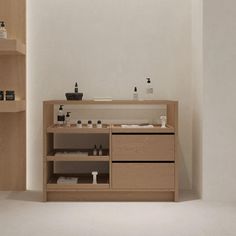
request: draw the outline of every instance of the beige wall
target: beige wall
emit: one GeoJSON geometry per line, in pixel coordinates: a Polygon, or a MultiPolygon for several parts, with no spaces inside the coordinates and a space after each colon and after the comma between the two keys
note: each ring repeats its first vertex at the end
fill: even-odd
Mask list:
{"type": "Polygon", "coordinates": [[[145,85],[145,77],[150,76],[152,79],[157,99],[176,99],[180,101],[180,118],[181,174],[181,188],[191,188],[192,184],[192,102],[191,79],[191,0],[101,0],[97,1],[79,0],[30,0],[28,4],[28,113],[28,185],[29,189],[40,189],[42,185],[42,100],[64,98],[64,93],[73,89],[74,82],[78,80],[80,89],[85,93],[85,98],[91,98],[95,96],[111,96],[115,98],[128,99],[132,97],[132,90],[135,85],[139,88],[140,93],[143,94],[145,85]]]}
{"type": "Polygon", "coordinates": [[[202,32],[203,28],[202,23],[202,0],[192,0],[192,94],[193,98],[192,105],[192,153],[193,163],[192,167],[193,173],[193,189],[200,197],[202,194],[202,150],[203,116],[202,110],[203,108],[203,41],[203,36],[202,32]]]}
{"type": "Polygon", "coordinates": [[[236,131],[235,121],[236,119],[236,111],[235,107],[236,95],[235,91],[236,85],[236,48],[235,44],[236,40],[236,0],[230,0],[222,1],[220,0],[203,0],[203,32],[204,54],[204,103],[203,112],[204,116],[203,143],[203,199],[235,201],[236,197],[236,173],[235,169],[236,163],[235,149],[236,131]]]}

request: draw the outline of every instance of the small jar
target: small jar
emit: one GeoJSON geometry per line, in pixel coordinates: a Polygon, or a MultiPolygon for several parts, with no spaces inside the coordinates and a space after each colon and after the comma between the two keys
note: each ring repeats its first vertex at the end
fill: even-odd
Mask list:
{"type": "Polygon", "coordinates": [[[8,90],[7,92],[6,90],[6,100],[9,101],[14,101],[15,99],[15,92],[13,91],[8,90]]]}
{"type": "Polygon", "coordinates": [[[90,119],[88,122],[88,128],[93,128],[92,121],[90,119]]]}
{"type": "Polygon", "coordinates": [[[77,123],[77,128],[82,128],[82,124],[81,120],[78,120],[77,123]]]}
{"type": "Polygon", "coordinates": [[[101,120],[98,120],[97,123],[97,128],[102,128],[102,124],[101,120]]]}
{"type": "Polygon", "coordinates": [[[4,92],[0,90],[0,101],[3,101],[4,99],[4,92]]]}

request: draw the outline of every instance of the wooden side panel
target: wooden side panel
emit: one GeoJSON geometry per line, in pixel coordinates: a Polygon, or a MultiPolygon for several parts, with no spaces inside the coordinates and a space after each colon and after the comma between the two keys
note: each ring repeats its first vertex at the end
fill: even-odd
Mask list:
{"type": "Polygon", "coordinates": [[[172,163],[116,163],[112,163],[112,185],[114,189],[131,189],[129,190],[136,189],[174,189],[174,164],[172,163]]]}
{"type": "Polygon", "coordinates": [[[26,188],[26,133],[25,112],[21,112],[19,113],[0,113],[0,128],[1,132],[0,139],[0,190],[11,191],[24,191],[26,188]]]}
{"type": "Polygon", "coordinates": [[[47,185],[48,181],[52,175],[53,173],[53,162],[47,162],[47,157],[48,153],[52,150],[53,146],[53,134],[48,134],[47,132],[47,128],[51,125],[53,124],[53,105],[44,103],[43,106],[43,150],[43,165],[44,169],[43,174],[43,195],[44,201],[47,201],[47,194],[46,189],[47,191],[47,185]]]}
{"type": "Polygon", "coordinates": [[[130,161],[134,160],[151,161],[151,160],[158,161],[156,160],[165,161],[170,161],[174,160],[174,135],[160,135],[112,135],[112,161],[116,160],[125,161],[130,160],[130,161]]]}

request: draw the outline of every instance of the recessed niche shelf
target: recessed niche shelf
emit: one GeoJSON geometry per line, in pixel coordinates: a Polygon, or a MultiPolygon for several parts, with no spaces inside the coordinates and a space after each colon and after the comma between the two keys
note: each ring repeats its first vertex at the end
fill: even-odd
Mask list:
{"type": "Polygon", "coordinates": [[[26,53],[26,48],[25,44],[24,44],[19,41],[15,39],[1,39],[0,42],[0,55],[25,55],[26,53]]]}
{"type": "Polygon", "coordinates": [[[19,100],[15,101],[0,101],[0,113],[13,113],[22,112],[26,110],[26,101],[24,100],[19,100]]]}

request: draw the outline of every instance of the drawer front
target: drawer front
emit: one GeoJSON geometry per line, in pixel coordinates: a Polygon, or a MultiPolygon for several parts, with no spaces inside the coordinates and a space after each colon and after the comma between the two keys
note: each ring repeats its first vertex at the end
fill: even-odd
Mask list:
{"type": "Polygon", "coordinates": [[[112,163],[112,188],[117,189],[174,189],[174,163],[112,163]]]}
{"type": "Polygon", "coordinates": [[[134,160],[139,161],[143,161],[147,160],[154,161],[174,161],[174,135],[148,135],[112,135],[112,159],[120,161],[130,161],[134,160]]]}

